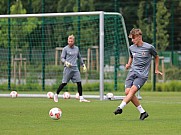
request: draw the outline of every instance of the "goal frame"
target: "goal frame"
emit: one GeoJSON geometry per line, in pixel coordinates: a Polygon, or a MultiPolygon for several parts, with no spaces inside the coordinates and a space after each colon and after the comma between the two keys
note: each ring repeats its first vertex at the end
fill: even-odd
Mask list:
{"type": "MultiPolygon", "coordinates": [[[[99,98],[100,100],[104,100],[105,99],[104,96],[104,15],[116,15],[120,16],[122,25],[123,27],[124,33],[125,35],[123,36],[127,37],[127,35],[125,23],[123,16],[119,13],[113,12],[95,11],[91,12],[81,12],[63,13],[53,13],[35,14],[18,14],[4,15],[0,15],[0,18],[20,18],[27,17],[25,18],[34,17],[48,17],[65,16],[82,16],[87,15],[91,16],[98,15],[99,17],[99,39],[100,37],[99,46],[99,51],[100,55],[99,57],[100,61],[99,70],[100,71],[99,78],[100,84],[99,89],[100,95],[99,93],[99,98]]],[[[129,45],[128,38],[124,38],[126,39],[127,48],[129,48],[129,45]]],[[[12,78],[8,77],[8,86],[10,86],[11,79],[12,78]]]]}

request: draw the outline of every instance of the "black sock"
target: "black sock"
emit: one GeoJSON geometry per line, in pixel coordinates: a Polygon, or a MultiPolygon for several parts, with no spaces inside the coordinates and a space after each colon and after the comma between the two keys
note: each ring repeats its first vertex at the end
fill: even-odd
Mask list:
{"type": "Polygon", "coordinates": [[[57,92],[55,93],[59,94],[62,89],[68,84],[66,83],[62,83],[57,90],[57,92]]]}
{"type": "Polygon", "coordinates": [[[79,95],[80,96],[82,96],[82,86],[81,82],[77,82],[77,87],[79,95]]]}

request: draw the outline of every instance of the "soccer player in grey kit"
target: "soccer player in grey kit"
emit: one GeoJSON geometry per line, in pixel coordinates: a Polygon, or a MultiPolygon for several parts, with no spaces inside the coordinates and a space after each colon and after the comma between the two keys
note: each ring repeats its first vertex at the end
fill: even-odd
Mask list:
{"type": "Polygon", "coordinates": [[[114,112],[115,115],[120,114],[121,114],[123,110],[122,109],[131,101],[137,108],[140,113],[140,120],[143,120],[149,116],[147,112],[144,110],[135,94],[144,84],[147,81],[152,57],[152,55],[155,59],[155,73],[158,74],[162,75],[158,68],[159,64],[159,57],[155,49],[151,44],[142,41],[142,31],[139,29],[134,29],[134,28],[130,31],[129,38],[131,38],[132,39],[133,45],[132,44],[129,48],[130,52],[130,56],[127,64],[126,65],[126,69],[130,69],[125,82],[125,92],[126,96],[118,107],[114,112]]]}
{"type": "Polygon", "coordinates": [[[82,93],[82,88],[80,72],[77,66],[77,59],[80,59],[80,62],[83,67],[83,71],[86,72],[87,70],[87,69],[82,59],[80,54],[79,49],[78,47],[74,45],[75,39],[74,35],[70,35],[68,38],[68,45],[64,47],[61,56],[61,60],[64,64],[64,68],[63,75],[62,83],[61,84],[57,90],[54,96],[54,101],[57,102],[58,102],[58,95],[60,92],[67,84],[70,80],[74,83],[77,83],[77,87],[80,99],[80,102],[90,102],[90,101],[83,98],[82,93]]]}

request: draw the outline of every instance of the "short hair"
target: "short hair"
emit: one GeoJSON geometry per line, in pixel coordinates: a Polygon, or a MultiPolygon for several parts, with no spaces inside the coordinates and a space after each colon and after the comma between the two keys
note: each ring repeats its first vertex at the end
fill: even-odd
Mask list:
{"type": "Polygon", "coordinates": [[[137,29],[133,28],[130,32],[129,36],[127,37],[132,38],[132,36],[138,35],[142,35],[142,33],[141,29],[137,29]]]}
{"type": "Polygon", "coordinates": [[[72,34],[73,35],[69,35],[68,39],[71,39],[75,40],[75,36],[72,34]]]}

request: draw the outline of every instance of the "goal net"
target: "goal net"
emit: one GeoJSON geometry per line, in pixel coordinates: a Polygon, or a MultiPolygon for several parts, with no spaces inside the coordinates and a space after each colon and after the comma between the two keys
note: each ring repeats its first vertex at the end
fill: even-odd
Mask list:
{"type": "Polygon", "coordinates": [[[2,15],[0,15],[0,68],[0,83],[4,89],[23,90],[56,90],[60,83],[62,78],[63,66],[60,60],[62,49],[67,43],[67,36],[73,34],[76,40],[75,43],[79,48],[83,59],[87,67],[88,71],[87,73],[83,73],[81,67],[80,68],[82,81],[84,90],[82,91],[89,91],[89,86],[84,86],[85,84],[95,86],[93,91],[100,91],[100,99],[103,99],[104,91],[115,90],[119,89],[119,85],[125,78],[124,66],[128,57],[128,44],[126,30],[123,18],[121,14],[104,12],[100,11],[101,12],[85,12],[63,13],[33,14],[2,15]]]}

